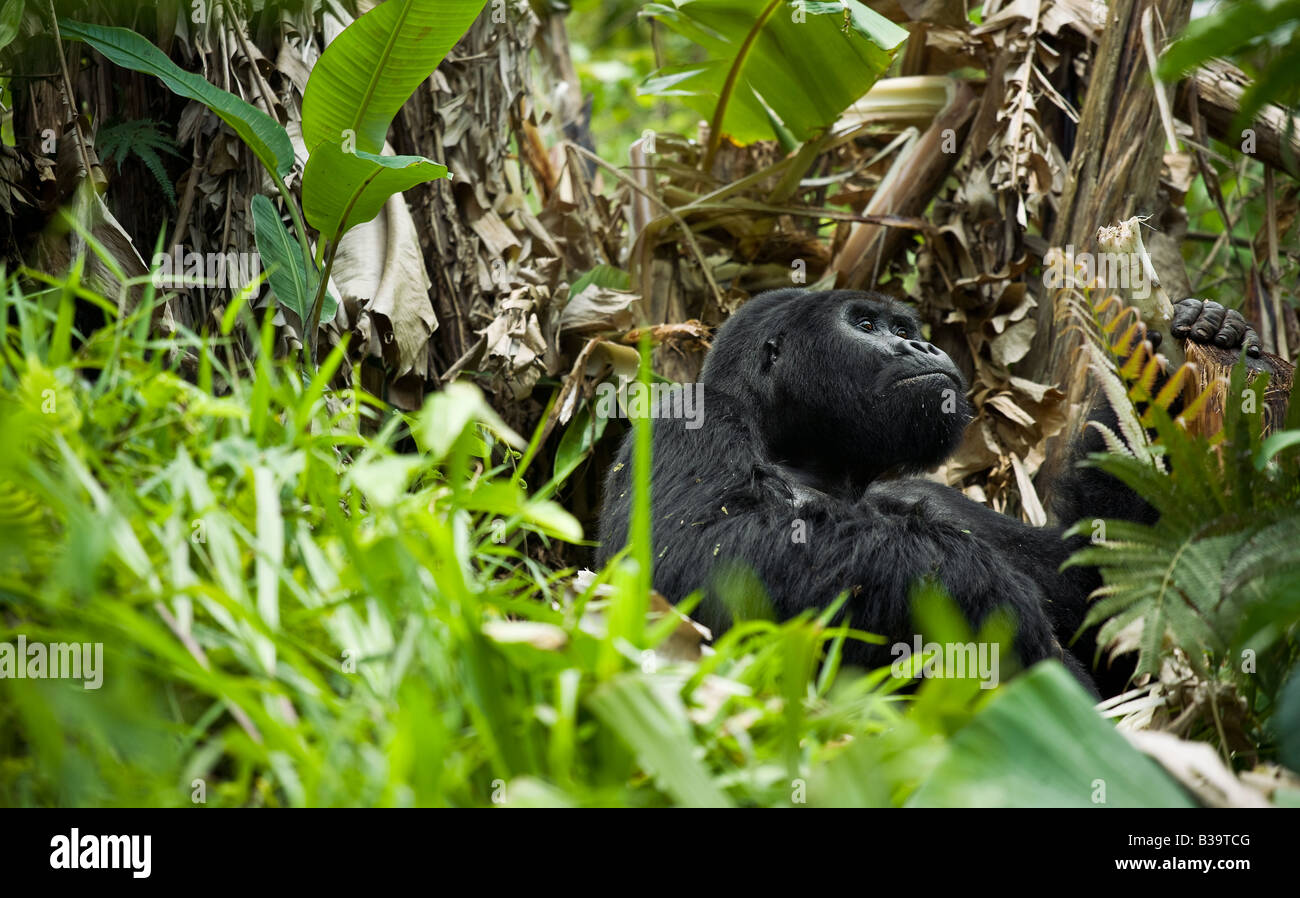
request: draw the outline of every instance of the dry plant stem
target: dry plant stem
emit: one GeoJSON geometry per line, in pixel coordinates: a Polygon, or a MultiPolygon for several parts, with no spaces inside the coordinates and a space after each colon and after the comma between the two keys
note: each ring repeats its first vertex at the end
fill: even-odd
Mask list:
{"type": "Polygon", "coordinates": [[[1152,78],[1155,96],[1166,138],[1166,150],[1171,153],[1178,152],[1178,143],[1166,87],[1157,74],[1157,57],[1152,22],[1153,9],[1149,7],[1142,12],[1140,25],[1148,67],[1152,78]]]}
{"type": "Polygon", "coordinates": [[[1279,273],[1276,194],[1273,168],[1265,167],[1266,233],[1268,257],[1268,284],[1273,306],[1273,317],[1276,322],[1276,354],[1285,360],[1291,360],[1287,339],[1287,331],[1281,292],[1279,288],[1279,273]]]}
{"type": "Polygon", "coordinates": [[[680,213],[692,213],[707,212],[720,213],[710,221],[719,221],[745,213],[794,216],[878,225],[885,227],[906,227],[920,231],[933,231],[932,226],[925,219],[913,216],[857,214],[831,208],[811,206],[805,207],[771,205],[758,201],[735,201],[728,203],[704,203],[696,201],[687,206],[679,206],[675,209],[680,213]]]}
{"type": "MultiPolygon", "coordinates": [[[[745,191],[779,175],[786,179],[785,173],[798,161],[798,153],[788,156],[764,168],[718,188],[710,193],[694,197],[689,201],[677,207],[677,211],[685,212],[698,205],[718,201],[737,193],[745,191]]],[[[851,141],[860,133],[869,129],[871,124],[864,125],[828,136],[819,151],[829,152],[851,141]]],[[[905,135],[901,134],[860,168],[866,168],[904,144],[905,135]]]]}
{"type": "MultiPolygon", "coordinates": [[[[652,193],[646,190],[627,174],[593,153],[576,144],[567,145],[585,158],[604,168],[622,182],[663,209],[667,217],[681,229],[684,238],[699,263],[702,273],[713,292],[716,301],[721,305],[723,297],[722,292],[714,279],[705,257],[688,225],[673,209],[652,193]]],[[[663,218],[649,223],[642,233],[642,240],[648,231],[661,229],[663,218]]]]}
{"type": "Polygon", "coordinates": [[[679,207],[678,211],[684,211],[698,204],[721,200],[727,197],[761,183],[787,170],[794,162],[794,156],[788,156],[772,165],[725,185],[705,195],[696,197],[689,202],[679,207]]]}
{"type": "Polygon", "coordinates": [[[77,139],[77,147],[81,156],[85,173],[85,178],[93,183],[93,174],[84,136],[81,131],[78,114],[74,102],[74,94],[69,71],[62,47],[56,12],[53,5],[53,0],[47,0],[47,6],[54,35],[64,90],[64,97],[77,139]]]}
{"type": "Polygon", "coordinates": [[[257,66],[252,49],[243,31],[243,22],[232,14],[232,21],[227,22],[228,26],[233,30],[242,52],[250,67],[250,78],[260,94],[268,116],[275,118],[273,99],[274,95],[270,86],[266,82],[257,66]]]}
{"type": "Polygon", "coordinates": [[[318,334],[325,295],[328,289],[329,280],[342,232],[340,228],[340,236],[330,242],[324,266],[320,276],[320,283],[305,325],[304,348],[307,370],[314,372],[318,334]]]}
{"type": "Polygon", "coordinates": [[[179,241],[191,211],[196,193],[202,159],[200,148],[201,137],[197,134],[193,141],[193,149],[190,168],[186,185],[173,227],[171,240],[165,245],[164,249],[169,252],[179,241]]]}
{"type": "MultiPolygon", "coordinates": [[[[1211,132],[1230,145],[1237,145],[1242,138],[1233,128],[1240,106],[1241,97],[1252,81],[1243,71],[1222,59],[1212,59],[1200,66],[1185,82],[1177,97],[1175,108],[1184,119],[1188,118],[1186,107],[1193,89],[1199,96],[1202,113],[1211,132]]],[[[1276,104],[1268,104],[1260,109],[1251,125],[1257,139],[1254,157],[1269,166],[1293,174],[1297,172],[1297,161],[1300,157],[1300,116],[1276,104]]]]}
{"type": "MultiPolygon", "coordinates": [[[[1204,119],[1201,115],[1197,90],[1193,86],[1188,96],[1188,105],[1196,143],[1194,153],[1207,190],[1220,214],[1223,225],[1223,230],[1220,241],[1215,244],[1208,255],[1205,264],[1198,274],[1198,280],[1203,276],[1225,242],[1230,238],[1234,225],[1225,202],[1217,172],[1210,161],[1203,147],[1208,144],[1204,119]]],[[[1236,258],[1235,254],[1229,252],[1228,265],[1236,258]]]]}
{"type": "MultiPolygon", "coordinates": [[[[1161,351],[1168,358],[1175,368],[1184,363],[1185,357],[1180,344],[1168,332],[1173,313],[1173,304],[1160,282],[1141,239],[1141,219],[1133,217],[1113,227],[1101,227],[1097,233],[1097,243],[1100,251],[1131,258],[1135,256],[1141,263],[1144,276],[1149,287],[1145,296],[1139,297],[1136,292],[1131,293],[1132,304],[1137,310],[1148,327],[1157,327],[1170,338],[1161,344],[1161,351]]],[[[1112,290],[1117,285],[1105,285],[1112,290]]]]}
{"type": "MultiPolygon", "coordinates": [[[[956,84],[952,99],[926,130],[913,139],[900,153],[868,202],[865,212],[867,216],[887,215],[905,218],[920,217],[956,163],[960,154],[942,152],[945,131],[951,130],[957,137],[957,146],[961,146],[969,133],[976,110],[974,90],[962,80],[956,84]]],[[[852,228],[846,241],[833,258],[830,267],[836,272],[838,287],[860,288],[875,281],[875,275],[898,251],[903,238],[896,228],[865,225],[852,228]]]]}
{"type": "Polygon", "coordinates": [[[1226,764],[1231,765],[1232,761],[1227,748],[1228,742],[1217,703],[1213,686],[1208,689],[1209,701],[1213,719],[1219,738],[1219,748],[1226,764]]]}
{"type": "MultiPolygon", "coordinates": [[[[234,30],[242,51],[250,66],[250,75],[262,99],[266,114],[274,119],[275,115],[273,102],[274,93],[259,71],[255,62],[252,49],[243,32],[240,21],[236,20],[229,25],[234,30]]],[[[312,256],[308,242],[305,222],[290,191],[278,172],[268,169],[271,178],[282,198],[293,220],[294,226],[304,257],[304,261],[310,270],[312,263],[312,256]]]]}

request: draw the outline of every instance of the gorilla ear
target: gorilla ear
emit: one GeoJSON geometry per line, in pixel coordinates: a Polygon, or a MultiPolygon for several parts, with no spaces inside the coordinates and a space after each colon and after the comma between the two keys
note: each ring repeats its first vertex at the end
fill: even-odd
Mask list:
{"type": "Polygon", "coordinates": [[[770,338],[764,343],[764,357],[762,362],[761,369],[764,373],[768,371],[780,354],[781,335],[777,335],[776,337],[770,338]]]}

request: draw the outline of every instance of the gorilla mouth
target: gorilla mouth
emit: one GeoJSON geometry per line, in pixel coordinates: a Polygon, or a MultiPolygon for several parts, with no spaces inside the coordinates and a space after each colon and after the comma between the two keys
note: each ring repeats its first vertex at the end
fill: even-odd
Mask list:
{"type": "Polygon", "coordinates": [[[927,378],[937,376],[945,377],[956,382],[950,373],[946,371],[936,369],[929,371],[905,376],[893,382],[891,386],[895,387],[927,378]]]}

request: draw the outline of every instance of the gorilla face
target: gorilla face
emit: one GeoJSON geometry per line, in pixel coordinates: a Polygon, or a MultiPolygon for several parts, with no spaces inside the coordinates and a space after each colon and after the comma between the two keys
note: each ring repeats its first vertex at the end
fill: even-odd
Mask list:
{"type": "Polygon", "coordinates": [[[955,448],[970,417],[965,381],[949,356],[922,338],[919,319],[911,309],[880,293],[861,291],[810,292],[791,289],[762,294],[745,305],[721,328],[702,374],[706,387],[720,389],[747,405],[770,459],[787,467],[811,485],[828,492],[856,492],[883,475],[918,471],[937,465],[955,448]]]}

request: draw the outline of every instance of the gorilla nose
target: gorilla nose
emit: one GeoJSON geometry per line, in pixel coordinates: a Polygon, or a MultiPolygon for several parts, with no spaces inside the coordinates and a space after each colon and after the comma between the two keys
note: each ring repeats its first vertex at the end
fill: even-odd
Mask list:
{"type": "Polygon", "coordinates": [[[941,357],[945,355],[943,351],[932,344],[921,341],[913,340],[906,340],[900,342],[895,351],[901,355],[919,355],[926,356],[941,357]]]}

